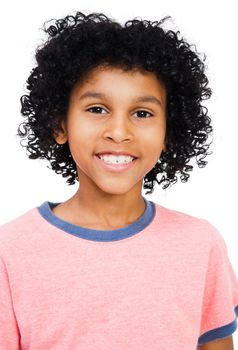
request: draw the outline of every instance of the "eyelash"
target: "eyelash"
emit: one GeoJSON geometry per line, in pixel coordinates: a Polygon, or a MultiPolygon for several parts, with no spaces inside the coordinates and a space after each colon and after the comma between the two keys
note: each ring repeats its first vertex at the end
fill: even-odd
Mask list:
{"type": "MultiPolygon", "coordinates": [[[[153,116],[153,114],[147,111],[143,110],[140,110],[135,113],[141,112],[144,112],[148,114],[150,114],[150,116],[148,117],[139,117],[140,119],[149,118],[153,116]]],[[[103,110],[103,107],[98,106],[92,107],[86,110],[89,111],[90,113],[94,113],[94,112],[90,112],[92,110],[99,109],[103,110]]],[[[96,113],[96,111],[95,114],[102,114],[100,113],[96,113]]]]}

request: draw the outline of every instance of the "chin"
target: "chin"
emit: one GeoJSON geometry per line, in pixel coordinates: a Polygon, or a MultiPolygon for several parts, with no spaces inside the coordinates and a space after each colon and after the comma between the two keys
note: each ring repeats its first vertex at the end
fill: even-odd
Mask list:
{"type": "Polygon", "coordinates": [[[134,186],[126,186],[121,185],[121,186],[117,183],[115,184],[109,184],[106,186],[98,186],[103,193],[110,195],[123,195],[129,192],[133,189],[134,186]]]}

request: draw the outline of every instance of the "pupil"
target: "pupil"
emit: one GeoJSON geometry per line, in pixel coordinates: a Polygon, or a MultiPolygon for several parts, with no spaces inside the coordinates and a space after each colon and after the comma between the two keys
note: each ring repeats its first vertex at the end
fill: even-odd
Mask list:
{"type": "Polygon", "coordinates": [[[142,117],[146,115],[146,112],[145,111],[141,111],[137,113],[141,114],[140,115],[141,117],[142,115],[142,117]]]}

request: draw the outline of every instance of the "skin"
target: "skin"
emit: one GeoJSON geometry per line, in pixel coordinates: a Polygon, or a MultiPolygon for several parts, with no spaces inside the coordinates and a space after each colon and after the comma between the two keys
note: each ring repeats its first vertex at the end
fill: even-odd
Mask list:
{"type": "Polygon", "coordinates": [[[71,92],[66,122],[62,122],[62,132],[56,136],[56,140],[60,145],[68,141],[71,153],[76,164],[80,185],[74,196],[54,209],[54,214],[74,224],[95,229],[113,229],[124,227],[138,219],[144,213],[145,205],[141,191],[144,176],[151,170],[159,159],[162,151],[165,147],[166,123],[165,113],[166,109],[166,92],[164,86],[152,73],[133,71],[125,72],[118,68],[98,67],[90,73],[84,81],[76,85],[71,92]],[[105,150],[121,151],[134,154],[138,158],[132,168],[120,173],[116,173],[103,169],[95,159],[95,154],[105,150]],[[157,98],[158,102],[135,102],[138,97],[149,95],[157,98]],[[80,99],[85,93],[92,92],[104,93],[106,97],[89,97],[80,99]]]}
{"type": "Polygon", "coordinates": [[[197,348],[199,350],[234,350],[233,343],[233,337],[231,336],[220,340],[210,342],[197,348]]]}

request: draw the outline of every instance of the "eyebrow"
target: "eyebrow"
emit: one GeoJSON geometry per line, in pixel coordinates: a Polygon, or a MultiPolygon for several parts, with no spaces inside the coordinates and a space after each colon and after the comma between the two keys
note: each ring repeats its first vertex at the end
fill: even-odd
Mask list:
{"type": "MultiPolygon", "coordinates": [[[[136,97],[135,102],[148,102],[156,104],[161,106],[162,104],[160,100],[154,96],[148,95],[144,96],[136,97]]],[[[107,98],[107,96],[106,94],[92,91],[89,91],[81,95],[79,99],[80,101],[87,98],[107,98]]]]}

